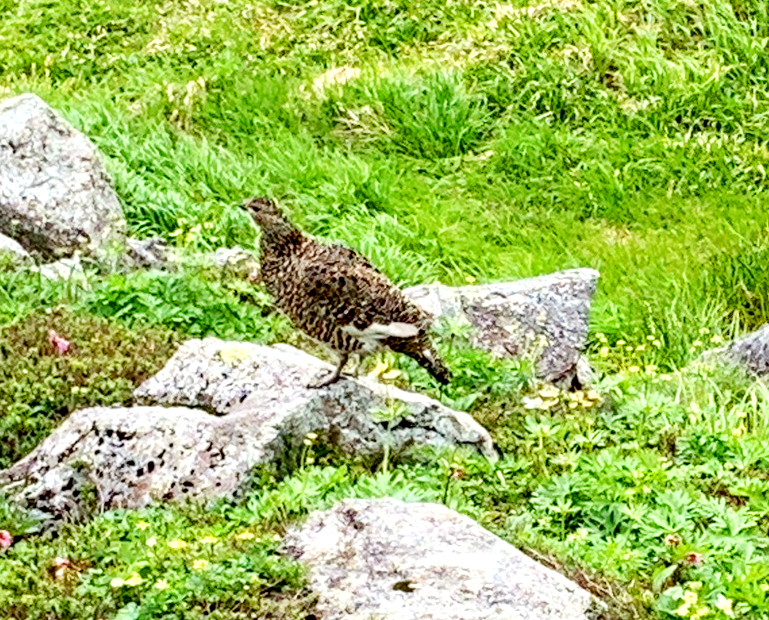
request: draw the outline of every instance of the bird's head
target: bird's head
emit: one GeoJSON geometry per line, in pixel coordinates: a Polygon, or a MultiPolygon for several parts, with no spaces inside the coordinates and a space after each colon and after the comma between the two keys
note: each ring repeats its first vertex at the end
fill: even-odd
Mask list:
{"type": "Polygon", "coordinates": [[[274,202],[270,199],[266,197],[257,197],[242,205],[242,206],[259,226],[268,228],[278,225],[284,225],[288,223],[285,217],[274,202]]]}

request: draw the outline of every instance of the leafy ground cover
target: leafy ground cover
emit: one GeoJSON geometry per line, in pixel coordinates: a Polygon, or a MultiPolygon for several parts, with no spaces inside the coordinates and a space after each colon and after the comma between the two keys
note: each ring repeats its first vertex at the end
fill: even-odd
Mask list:
{"type": "MultiPolygon", "coordinates": [[[[34,535],[30,524],[3,503],[1,525],[20,541],[0,556],[0,608],[12,618],[300,617],[312,612],[298,569],[275,555],[274,536],[290,521],[343,495],[387,495],[445,501],[611,600],[618,617],[769,618],[766,388],[737,374],[681,369],[702,350],[767,321],[767,54],[769,7],[758,0],[548,0],[538,3],[370,1],[173,0],[143,2],[0,0],[0,96],[35,91],[95,140],[107,161],[134,235],[160,235],[189,251],[253,243],[256,233],[234,206],[258,191],[279,197],[303,228],[362,250],[397,282],[458,284],[525,277],[568,267],[591,266],[602,271],[590,345],[591,361],[608,374],[592,391],[568,395],[534,383],[526,364],[493,362],[454,343],[459,337],[445,327],[442,346],[458,378],[444,393],[404,360],[384,359],[403,373],[397,380],[471,412],[490,428],[506,456],[494,467],[462,454],[400,455],[393,463],[349,464],[311,444],[293,474],[263,475],[243,503],[210,508],[155,508],[144,514],[107,513],[90,524],[74,524],[56,540],[34,535]]],[[[300,341],[259,292],[232,279],[217,280],[198,270],[90,278],[90,288],[56,285],[0,267],[0,421],[3,465],[26,453],[72,407],[126,401],[133,385],[162,364],[181,337],[209,335],[264,341],[300,341]],[[73,342],[75,355],[58,358],[45,339],[52,328],[73,342]],[[102,346],[87,344],[92,329],[103,338],[102,346]]]]}

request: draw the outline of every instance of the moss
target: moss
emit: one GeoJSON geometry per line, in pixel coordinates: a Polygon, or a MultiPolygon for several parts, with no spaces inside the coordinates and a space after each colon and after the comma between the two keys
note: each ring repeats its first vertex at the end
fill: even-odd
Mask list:
{"type": "Polygon", "coordinates": [[[5,439],[0,445],[0,467],[6,467],[29,452],[67,415],[75,409],[92,406],[130,403],[133,389],[144,380],[159,370],[176,349],[179,337],[169,330],[159,327],[131,329],[88,314],[74,314],[71,310],[57,309],[48,313],[29,315],[0,332],[0,435],[5,439]],[[48,338],[51,330],[68,341],[71,345],[67,353],[59,353],[48,338]]]}

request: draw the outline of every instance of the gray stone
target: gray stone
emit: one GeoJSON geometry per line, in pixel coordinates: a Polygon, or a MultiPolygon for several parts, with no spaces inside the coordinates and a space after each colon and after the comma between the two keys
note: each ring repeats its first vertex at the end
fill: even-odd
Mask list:
{"type": "Polygon", "coordinates": [[[73,128],[36,95],[22,95],[0,103],[0,232],[15,239],[28,251],[44,258],[53,259],[69,256],[79,249],[87,253],[93,252],[116,236],[121,237],[125,229],[125,220],[116,194],[99,159],[97,149],[87,137],[73,128]]]}
{"type": "Polygon", "coordinates": [[[144,407],[99,407],[75,411],[30,454],[10,468],[0,472],[0,488],[16,501],[53,521],[62,518],[83,518],[98,510],[116,508],[139,508],[153,501],[168,501],[183,498],[208,498],[234,494],[247,477],[254,465],[267,462],[275,455],[277,433],[248,412],[233,416],[217,417],[200,410],[186,408],[144,407]]]}
{"type": "Polygon", "coordinates": [[[769,372],[769,325],[765,325],[757,330],[741,337],[719,348],[704,352],[700,359],[704,362],[715,362],[722,361],[734,363],[742,367],[751,373],[760,376],[766,376],[769,372]]]}
{"type": "Polygon", "coordinates": [[[310,589],[317,598],[318,615],[327,620],[585,620],[598,604],[590,594],[558,573],[541,565],[465,516],[438,504],[409,504],[393,499],[345,500],[328,511],[313,513],[300,528],[289,531],[284,543],[287,552],[308,568],[310,589]]]}
{"type": "Polygon", "coordinates": [[[0,256],[9,256],[16,262],[22,263],[31,261],[31,256],[18,242],[4,235],[0,234],[0,256]]]}
{"type": "Polygon", "coordinates": [[[426,396],[412,393],[365,378],[345,378],[321,390],[306,387],[334,368],[330,365],[289,345],[267,346],[241,342],[228,342],[215,338],[185,342],[162,370],[135,390],[134,397],[138,403],[202,407],[217,413],[249,411],[265,424],[275,426],[290,445],[299,446],[307,433],[321,431],[346,452],[358,454],[377,454],[385,444],[392,444],[397,450],[412,444],[443,446],[465,445],[493,459],[497,456],[490,435],[469,414],[452,410],[426,396]],[[387,411],[398,413],[396,421],[388,423],[374,418],[385,416],[387,411]]]}
{"type": "Polygon", "coordinates": [[[140,240],[133,238],[127,238],[125,241],[126,251],[124,255],[124,262],[128,267],[135,268],[161,268],[166,266],[171,260],[171,253],[164,239],[157,237],[148,239],[140,240]]]}
{"type": "Polygon", "coordinates": [[[86,516],[95,509],[138,508],[154,501],[231,496],[241,488],[255,466],[277,461],[294,449],[296,454],[309,433],[313,432],[349,452],[377,455],[387,444],[397,450],[413,443],[469,446],[492,458],[496,457],[490,436],[469,415],[449,409],[428,398],[368,381],[347,379],[323,389],[307,389],[304,384],[320,371],[331,371],[331,366],[290,347],[270,347],[244,343],[230,343],[213,338],[186,342],[162,370],[136,390],[137,401],[201,406],[215,413],[180,406],[96,407],[74,412],[28,456],[0,474],[0,488],[26,506],[54,520],[65,516],[86,516]],[[398,403],[403,417],[388,423],[377,417],[377,411],[398,403]]]}
{"type": "Polygon", "coordinates": [[[75,283],[86,289],[90,287],[78,254],[69,258],[65,258],[58,261],[37,266],[31,267],[30,270],[34,272],[40,273],[42,277],[50,281],[65,281],[75,283]]]}
{"type": "Polygon", "coordinates": [[[534,355],[537,361],[537,374],[542,379],[562,384],[572,382],[576,377],[578,361],[585,347],[588,332],[590,304],[596,289],[599,273],[592,269],[573,269],[543,276],[511,282],[453,288],[441,285],[418,286],[406,289],[406,293],[415,303],[434,316],[467,323],[470,328],[472,344],[500,357],[534,355]]]}

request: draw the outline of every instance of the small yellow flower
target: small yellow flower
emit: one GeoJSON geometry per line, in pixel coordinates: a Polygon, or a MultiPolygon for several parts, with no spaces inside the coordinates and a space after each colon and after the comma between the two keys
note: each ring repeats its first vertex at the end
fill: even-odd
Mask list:
{"type": "Polygon", "coordinates": [[[236,539],[241,540],[252,540],[255,538],[255,534],[251,532],[246,531],[236,535],[236,539]]]}
{"type": "Polygon", "coordinates": [[[628,372],[632,373],[636,373],[640,371],[640,367],[636,365],[633,365],[627,368],[628,372]]]}
{"type": "Polygon", "coordinates": [[[382,360],[379,360],[374,367],[368,374],[368,376],[374,378],[378,378],[385,372],[390,368],[388,363],[382,360]]]}
{"type": "Polygon", "coordinates": [[[655,348],[660,348],[662,345],[661,341],[657,339],[656,339],[652,341],[652,346],[657,347],[655,348]]]}
{"type": "Polygon", "coordinates": [[[705,605],[702,605],[697,608],[692,616],[693,619],[696,620],[703,617],[712,614],[710,608],[705,605]]]}
{"type": "Polygon", "coordinates": [[[693,347],[701,347],[703,344],[703,342],[699,340],[695,340],[692,344],[693,347]]]}
{"type": "Polygon", "coordinates": [[[537,392],[542,397],[547,399],[550,398],[557,398],[560,394],[560,390],[556,387],[552,385],[546,385],[537,392]]]}
{"type": "Polygon", "coordinates": [[[209,535],[200,539],[200,542],[204,544],[214,544],[218,542],[218,538],[209,535]]]}
{"type": "Polygon", "coordinates": [[[602,347],[601,347],[598,353],[599,357],[604,358],[608,357],[609,353],[609,347],[605,346],[604,346],[602,347]]]}
{"type": "Polygon", "coordinates": [[[721,594],[719,594],[716,601],[715,606],[725,614],[729,617],[734,617],[734,612],[732,606],[734,602],[730,599],[725,597],[721,594]]]}
{"type": "Polygon", "coordinates": [[[168,582],[164,579],[160,579],[154,584],[154,588],[158,589],[159,590],[164,590],[169,588],[170,587],[168,582]]]}
{"type": "Polygon", "coordinates": [[[381,378],[385,380],[392,380],[398,377],[403,373],[398,369],[391,369],[381,374],[381,378]]]}
{"type": "Polygon", "coordinates": [[[692,590],[687,590],[684,594],[683,599],[684,603],[689,605],[693,605],[698,601],[698,596],[696,592],[692,590]]]}
{"type": "Polygon", "coordinates": [[[706,335],[710,333],[710,331],[708,328],[704,327],[699,330],[700,335],[706,335]]]}
{"type": "Polygon", "coordinates": [[[119,588],[125,585],[126,582],[121,578],[118,577],[114,578],[110,581],[110,587],[115,588],[119,588]]]}
{"type": "Polygon", "coordinates": [[[315,441],[318,437],[317,433],[313,432],[309,432],[306,434],[306,438],[312,441],[315,441]]]}
{"type": "Polygon", "coordinates": [[[631,345],[627,345],[626,347],[625,345],[625,351],[628,352],[628,353],[633,351],[634,349],[635,348],[631,345]]]}
{"type": "Polygon", "coordinates": [[[184,541],[179,539],[175,539],[175,540],[170,541],[167,543],[169,548],[173,549],[174,550],[179,550],[185,548],[188,544],[184,541]]]}
{"type": "Polygon", "coordinates": [[[150,523],[143,521],[139,521],[136,525],[137,528],[141,530],[145,530],[151,527],[150,523]]]}
{"type": "Polygon", "coordinates": [[[689,610],[689,605],[685,603],[683,603],[677,608],[675,613],[679,616],[684,617],[688,616],[689,610]]]}
{"type": "Polygon", "coordinates": [[[711,339],[711,343],[717,345],[722,344],[724,341],[723,337],[719,335],[714,335],[711,339]]]}
{"type": "Polygon", "coordinates": [[[641,344],[636,347],[636,351],[641,352],[645,351],[646,347],[645,344],[641,344]]]}
{"type": "Polygon", "coordinates": [[[649,374],[655,374],[658,369],[659,368],[655,365],[651,364],[645,367],[645,372],[649,374]]]}
{"type": "Polygon", "coordinates": [[[149,547],[153,547],[157,544],[157,540],[155,536],[148,538],[146,541],[146,545],[149,547]]]}
{"type": "Polygon", "coordinates": [[[626,341],[621,339],[616,341],[615,345],[619,347],[626,345],[626,341]]]}
{"type": "Polygon", "coordinates": [[[744,434],[746,429],[744,425],[740,424],[739,426],[731,430],[731,435],[736,438],[740,437],[744,434]]]}
{"type": "Polygon", "coordinates": [[[137,586],[143,583],[143,578],[142,580],[141,576],[136,573],[134,573],[129,579],[125,581],[125,585],[130,586],[137,586]]]}
{"type": "Polygon", "coordinates": [[[204,559],[197,559],[193,561],[193,569],[197,571],[203,571],[209,569],[209,562],[204,559]]]}
{"type": "Polygon", "coordinates": [[[602,342],[607,340],[606,336],[602,333],[598,332],[596,335],[597,340],[602,341],[602,342]]]}
{"type": "Polygon", "coordinates": [[[769,591],[769,583],[764,583],[759,585],[760,589],[762,592],[766,592],[769,591]]]}
{"type": "Polygon", "coordinates": [[[696,591],[701,589],[703,584],[699,581],[694,581],[696,582],[691,582],[687,583],[687,585],[688,589],[696,591]]]}
{"type": "Polygon", "coordinates": [[[657,338],[654,335],[647,335],[646,340],[652,342],[657,338]]]}

